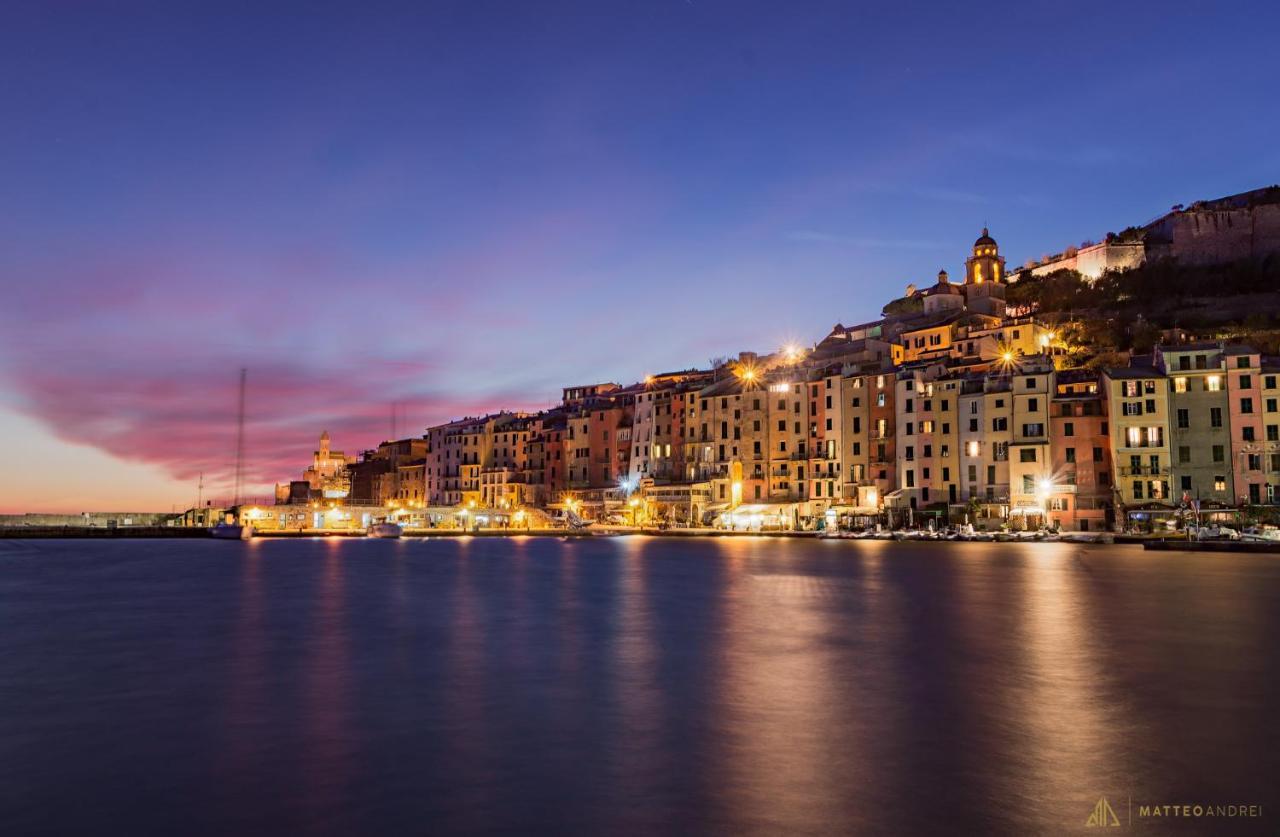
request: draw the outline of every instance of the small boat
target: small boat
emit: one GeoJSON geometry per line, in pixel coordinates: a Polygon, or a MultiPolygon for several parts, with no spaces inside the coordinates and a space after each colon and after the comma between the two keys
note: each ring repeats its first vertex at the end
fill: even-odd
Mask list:
{"type": "Polygon", "coordinates": [[[1242,542],[1276,544],[1280,544],[1280,530],[1272,526],[1257,526],[1246,529],[1240,533],[1239,538],[1242,542]]]}
{"type": "Polygon", "coordinates": [[[229,522],[224,522],[217,524],[209,529],[210,536],[218,539],[247,540],[253,537],[253,526],[229,522]]]}
{"type": "Polygon", "coordinates": [[[385,522],[374,523],[369,526],[366,533],[368,537],[375,538],[400,538],[402,535],[402,528],[398,523],[383,521],[385,522]]]}
{"type": "Polygon", "coordinates": [[[1188,535],[1193,539],[1199,541],[1241,540],[1241,536],[1238,531],[1229,527],[1215,525],[1207,527],[1188,527],[1188,535]]]}

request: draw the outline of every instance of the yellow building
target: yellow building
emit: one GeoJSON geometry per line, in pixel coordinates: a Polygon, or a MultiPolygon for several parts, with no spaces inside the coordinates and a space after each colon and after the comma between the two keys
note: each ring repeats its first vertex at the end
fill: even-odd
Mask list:
{"type": "Polygon", "coordinates": [[[1168,433],[1168,382],[1165,375],[1153,366],[1132,366],[1104,370],[1105,395],[1108,403],[1109,428],[1115,474],[1114,483],[1117,505],[1126,510],[1130,524],[1149,523],[1171,514],[1173,507],[1170,491],[1171,466],[1168,433]]]}

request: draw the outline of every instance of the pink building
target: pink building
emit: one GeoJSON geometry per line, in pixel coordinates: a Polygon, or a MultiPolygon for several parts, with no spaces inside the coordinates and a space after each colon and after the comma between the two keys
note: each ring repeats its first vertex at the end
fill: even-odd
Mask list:
{"type": "Polygon", "coordinates": [[[1224,347],[1225,371],[1230,433],[1231,469],[1237,501],[1254,505],[1269,502],[1266,470],[1268,466],[1265,443],[1263,385],[1260,352],[1248,346],[1233,345],[1224,347]]]}

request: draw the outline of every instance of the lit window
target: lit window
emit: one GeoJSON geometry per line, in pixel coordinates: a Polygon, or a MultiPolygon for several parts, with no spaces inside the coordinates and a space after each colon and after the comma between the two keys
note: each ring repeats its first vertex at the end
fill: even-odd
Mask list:
{"type": "Polygon", "coordinates": [[[1178,377],[1174,379],[1174,391],[1177,393],[1187,393],[1187,377],[1178,377]]]}
{"type": "Polygon", "coordinates": [[[977,441],[971,441],[967,443],[967,455],[971,457],[976,457],[980,455],[980,443],[977,441]]]}
{"type": "Polygon", "coordinates": [[[1216,392],[1221,390],[1222,381],[1220,375],[1211,375],[1206,377],[1205,386],[1206,391],[1216,392]]]}

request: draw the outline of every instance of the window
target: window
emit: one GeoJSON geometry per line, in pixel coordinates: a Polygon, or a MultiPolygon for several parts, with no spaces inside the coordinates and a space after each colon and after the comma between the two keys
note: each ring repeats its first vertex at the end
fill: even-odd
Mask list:
{"type": "Polygon", "coordinates": [[[931,420],[921,421],[920,428],[920,433],[934,433],[934,422],[931,420]]]}
{"type": "Polygon", "coordinates": [[[996,432],[1008,431],[1008,419],[1002,417],[993,419],[992,424],[992,430],[996,432]]]}
{"type": "Polygon", "coordinates": [[[1093,462],[1100,462],[1104,461],[1104,453],[1103,448],[1099,447],[1093,447],[1093,462]]]}
{"type": "Polygon", "coordinates": [[[1176,426],[1180,429],[1189,429],[1189,409],[1183,408],[1179,408],[1176,413],[1176,426]]]}
{"type": "Polygon", "coordinates": [[[1008,442],[996,442],[993,446],[993,459],[996,461],[1005,461],[1008,457],[1008,442]]]}
{"type": "MultiPolygon", "coordinates": [[[[1186,377],[1176,377],[1173,382],[1174,393],[1186,393],[1188,380],[1186,377]]],[[[1181,359],[1185,362],[1186,358],[1185,357],[1181,359]]]]}
{"type": "Polygon", "coordinates": [[[1029,398],[1028,401],[1028,408],[1027,406],[1029,412],[1037,412],[1039,409],[1038,402],[1038,398],[1029,398]]]}
{"type": "Polygon", "coordinates": [[[1140,416],[1143,414],[1142,405],[1140,402],[1127,402],[1122,404],[1122,414],[1125,416],[1140,416]]]}
{"type": "Polygon", "coordinates": [[[1074,426],[1072,422],[1065,422],[1063,425],[1063,435],[1066,437],[1070,437],[1074,436],[1074,426]]]}
{"type": "Polygon", "coordinates": [[[1022,487],[1023,493],[1034,493],[1035,485],[1034,477],[1030,475],[1023,475],[1023,482],[1022,487]]]}
{"type": "Polygon", "coordinates": [[[1268,442],[1280,441],[1280,426],[1276,425],[1266,425],[1266,438],[1268,442]]]}
{"type": "Polygon", "coordinates": [[[969,432],[979,432],[979,420],[975,418],[976,419],[970,419],[968,426],[969,432]]]}
{"type": "Polygon", "coordinates": [[[1221,475],[1215,475],[1214,480],[1214,491],[1226,491],[1225,476],[1221,475]]]}
{"type": "Polygon", "coordinates": [[[914,412],[914,400],[909,398],[905,400],[904,408],[904,412],[909,414],[914,412]]]}
{"type": "Polygon", "coordinates": [[[1135,499],[1143,499],[1143,481],[1134,481],[1132,485],[1133,494],[1135,499]]]}
{"type": "Polygon", "coordinates": [[[910,488],[915,486],[915,475],[913,470],[906,470],[906,487],[910,488]]]}
{"type": "Polygon", "coordinates": [[[1243,414],[1253,414],[1253,398],[1240,398],[1240,412],[1243,414]]]}
{"type": "Polygon", "coordinates": [[[1070,464],[1076,463],[1076,452],[1075,448],[1065,448],[1065,461],[1070,464]]]}
{"type": "Polygon", "coordinates": [[[1210,375],[1205,378],[1205,391],[1214,392],[1221,391],[1221,376],[1217,375],[1210,375]]]}
{"type": "Polygon", "coordinates": [[[906,461],[914,461],[914,446],[906,446],[905,449],[904,457],[906,461]]]}
{"type": "Polygon", "coordinates": [[[1180,464],[1186,464],[1190,462],[1191,458],[1190,454],[1191,450],[1189,446],[1180,446],[1178,449],[1178,458],[1180,464]]]}
{"type": "Polygon", "coordinates": [[[1251,426],[1242,427],[1242,441],[1249,442],[1256,441],[1255,436],[1255,428],[1251,426]]]}
{"type": "Polygon", "coordinates": [[[1192,488],[1192,481],[1190,476],[1184,475],[1180,477],[1180,488],[1184,491],[1190,491],[1192,488]]]}
{"type": "Polygon", "coordinates": [[[1138,381],[1125,381],[1123,384],[1123,393],[1125,397],[1135,397],[1140,394],[1138,381]]]}
{"type": "Polygon", "coordinates": [[[1212,461],[1215,463],[1221,463],[1225,461],[1225,450],[1223,445],[1213,445],[1211,448],[1212,461]]]}
{"type": "Polygon", "coordinates": [[[966,454],[971,457],[976,457],[980,455],[980,442],[976,441],[969,441],[966,446],[966,454]]]}
{"type": "Polygon", "coordinates": [[[885,394],[882,392],[877,394],[876,403],[878,407],[885,407],[885,394]]]}
{"type": "Polygon", "coordinates": [[[1030,423],[1022,425],[1022,436],[1044,436],[1044,425],[1041,423],[1030,423]]]}
{"type": "Polygon", "coordinates": [[[1210,410],[1210,424],[1211,428],[1220,428],[1223,426],[1222,417],[1222,411],[1220,407],[1212,407],[1210,410]]]}
{"type": "Polygon", "coordinates": [[[1035,448],[1024,447],[1020,449],[1020,462],[1027,463],[1033,463],[1037,461],[1037,453],[1035,448]]]}

